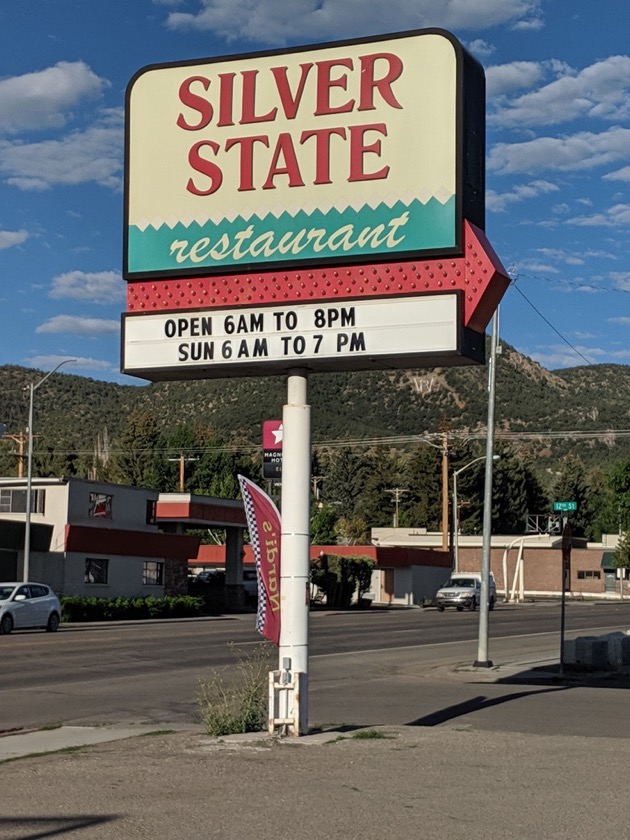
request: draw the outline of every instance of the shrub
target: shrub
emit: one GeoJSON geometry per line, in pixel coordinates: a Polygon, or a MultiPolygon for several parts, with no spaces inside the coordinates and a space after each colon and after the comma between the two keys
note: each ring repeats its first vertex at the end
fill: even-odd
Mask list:
{"type": "Polygon", "coordinates": [[[187,596],[97,598],[93,597],[65,596],[61,598],[62,620],[68,622],[126,620],[135,620],[151,618],[195,617],[202,614],[204,603],[202,598],[187,596]]]}
{"type": "Polygon", "coordinates": [[[355,594],[359,603],[362,597],[370,588],[374,561],[370,558],[363,556],[324,555],[312,562],[311,571],[311,582],[323,590],[326,595],[326,604],[331,607],[342,608],[349,607],[355,594]]]}
{"type": "Polygon", "coordinates": [[[227,667],[215,673],[208,679],[200,679],[199,684],[199,692],[197,700],[203,723],[208,734],[214,736],[261,731],[267,730],[268,712],[268,674],[273,668],[273,658],[275,651],[265,643],[260,643],[248,654],[238,653],[236,667],[227,667]]]}

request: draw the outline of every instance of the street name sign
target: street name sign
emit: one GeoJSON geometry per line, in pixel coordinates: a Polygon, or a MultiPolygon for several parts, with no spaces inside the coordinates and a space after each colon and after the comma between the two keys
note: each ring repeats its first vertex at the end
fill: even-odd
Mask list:
{"type": "Polygon", "coordinates": [[[577,501],[557,501],[553,503],[553,510],[556,512],[560,512],[577,511],[577,501]]]}

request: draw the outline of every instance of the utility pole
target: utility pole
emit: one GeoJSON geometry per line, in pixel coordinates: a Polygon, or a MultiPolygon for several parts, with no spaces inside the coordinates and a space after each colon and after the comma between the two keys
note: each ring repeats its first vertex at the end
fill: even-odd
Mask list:
{"type": "Polygon", "coordinates": [[[399,519],[399,503],[403,495],[407,493],[408,491],[402,488],[393,488],[395,489],[385,491],[393,496],[394,501],[395,505],[394,522],[393,527],[398,529],[399,519]]]}
{"type": "Polygon", "coordinates": [[[184,493],[185,481],[185,463],[200,460],[196,457],[187,456],[182,452],[178,457],[172,458],[168,458],[169,461],[174,462],[179,462],[179,491],[184,493]]]}
{"type": "Polygon", "coordinates": [[[23,479],[25,454],[24,452],[25,446],[28,440],[28,436],[26,433],[8,434],[4,433],[0,439],[12,440],[18,444],[18,477],[23,479]]]}

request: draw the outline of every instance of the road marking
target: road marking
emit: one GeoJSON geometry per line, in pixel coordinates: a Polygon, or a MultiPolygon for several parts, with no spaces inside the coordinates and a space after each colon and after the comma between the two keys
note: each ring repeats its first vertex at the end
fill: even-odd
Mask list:
{"type": "MultiPolygon", "coordinates": [[[[309,658],[317,658],[343,656],[360,654],[381,653],[384,651],[404,651],[413,648],[431,648],[447,646],[474,644],[478,642],[477,638],[472,639],[420,644],[414,644],[392,647],[386,647],[361,650],[344,651],[333,653],[311,654],[309,658]]],[[[559,634],[559,630],[524,634],[519,634],[491,637],[491,641],[502,641],[514,639],[519,639],[534,638],[544,636],[552,636],[556,641],[559,634]]],[[[617,629],[606,626],[605,627],[585,628],[581,630],[570,631],[565,635],[574,637],[584,633],[591,633],[595,631],[620,632],[617,629]]]]}

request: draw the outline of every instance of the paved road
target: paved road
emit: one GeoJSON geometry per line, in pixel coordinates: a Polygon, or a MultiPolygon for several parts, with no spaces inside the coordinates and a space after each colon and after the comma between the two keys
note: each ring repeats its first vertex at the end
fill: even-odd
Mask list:
{"type": "MultiPolygon", "coordinates": [[[[264,736],[212,740],[195,724],[188,681],[199,671],[191,662],[225,659],[225,640],[232,635],[243,645],[255,644],[251,616],[226,621],[126,627],[61,631],[57,637],[29,634],[0,640],[3,654],[3,713],[23,722],[35,713],[67,720],[80,715],[97,727],[67,728],[0,737],[0,786],[3,792],[0,837],[20,840],[59,837],[105,840],[110,838],[288,840],[298,833],[303,840],[408,838],[505,840],[630,837],[622,784],[628,764],[627,681],[613,679],[592,685],[541,677],[537,667],[548,668],[558,660],[557,611],[553,607],[532,607],[494,615],[490,649],[496,668],[475,670],[469,665],[476,653],[475,617],[457,614],[442,621],[421,611],[371,616],[322,614],[314,617],[309,720],[331,726],[327,733],[277,743],[264,736]],[[142,722],[182,724],[185,731],[139,738],[142,722]],[[1,761],[28,741],[31,745],[20,761],[1,761]],[[363,725],[383,738],[354,739],[363,725]],[[108,731],[102,724],[108,719],[133,725],[108,731]],[[83,744],[96,745],[76,751],[40,752],[83,744]],[[57,665],[64,678],[50,681],[57,665]],[[161,652],[161,672],[151,659],[161,652]]],[[[569,615],[570,634],[628,627],[628,611],[577,605],[569,615]]]]}
{"type": "MultiPolygon", "coordinates": [[[[190,725],[198,720],[196,699],[199,678],[234,662],[234,649],[246,653],[259,644],[252,614],[196,621],[66,627],[57,634],[24,633],[2,638],[2,702],[0,730],[61,723],[190,725]]],[[[448,717],[475,721],[475,726],[560,731],[580,729],[578,723],[563,719],[559,686],[529,691],[539,699],[529,720],[510,711],[524,691],[522,681],[516,688],[508,682],[476,686],[483,676],[461,673],[453,678],[453,662],[472,663],[476,657],[477,615],[426,610],[394,610],[347,613],[315,613],[311,621],[310,722],[398,723],[406,724],[425,719],[428,725],[448,717]]],[[[496,609],[491,618],[490,656],[498,664],[518,658],[534,661],[556,656],[559,649],[559,605],[534,605],[496,609]]],[[[567,611],[567,634],[583,634],[630,627],[630,604],[572,604],[567,611]]],[[[607,725],[614,735],[620,729],[616,712],[623,716],[621,701],[626,692],[606,693],[607,725]]],[[[592,706],[601,689],[570,689],[581,696],[578,708],[587,721],[593,714],[592,706]]]]}

